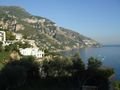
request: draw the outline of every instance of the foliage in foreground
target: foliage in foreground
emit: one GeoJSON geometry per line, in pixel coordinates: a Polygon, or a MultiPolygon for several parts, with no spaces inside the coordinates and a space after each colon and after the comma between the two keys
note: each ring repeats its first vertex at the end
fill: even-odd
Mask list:
{"type": "Polygon", "coordinates": [[[74,56],[70,58],[65,58],[55,57],[51,60],[45,60],[42,62],[38,63],[34,61],[34,58],[30,57],[26,57],[18,61],[12,61],[7,63],[0,73],[0,90],[56,90],[60,89],[65,90],[69,90],[72,88],[77,88],[80,90],[81,90],[82,86],[87,85],[91,86],[95,86],[99,88],[99,90],[108,90],[108,84],[109,86],[108,78],[113,74],[113,70],[109,69],[102,69],[100,68],[102,64],[103,63],[97,63],[100,61],[98,61],[94,58],[90,58],[88,61],[88,65],[87,69],[85,69],[85,65],[82,61],[78,56],[74,56]]]}
{"type": "Polygon", "coordinates": [[[113,83],[114,89],[115,90],[120,90],[120,81],[116,81],[113,83]]]}

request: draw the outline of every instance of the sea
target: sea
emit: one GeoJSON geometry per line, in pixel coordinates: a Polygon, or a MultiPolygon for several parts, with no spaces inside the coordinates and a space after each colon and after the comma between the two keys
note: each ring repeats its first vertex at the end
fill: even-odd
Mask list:
{"type": "Polygon", "coordinates": [[[105,45],[105,46],[98,48],[81,48],[80,51],[80,56],[84,62],[84,63],[88,64],[87,63],[89,57],[93,57],[98,58],[102,62],[104,67],[113,68],[115,72],[115,77],[114,78],[118,80],[120,80],[120,45],[105,45]]]}
{"type": "Polygon", "coordinates": [[[97,59],[101,60],[101,61],[103,65],[101,66],[108,68],[113,68],[115,72],[114,78],[118,80],[120,80],[120,45],[104,45],[103,47],[99,47],[95,48],[96,47],[92,48],[80,48],[80,50],[76,49],[74,49],[70,51],[64,52],[64,55],[74,55],[76,53],[80,53],[80,56],[85,64],[87,65],[88,58],[92,57],[99,58],[97,59]]]}

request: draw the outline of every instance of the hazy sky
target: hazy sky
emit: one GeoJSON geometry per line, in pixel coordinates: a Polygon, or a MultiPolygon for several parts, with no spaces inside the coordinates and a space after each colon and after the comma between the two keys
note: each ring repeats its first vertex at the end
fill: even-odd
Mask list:
{"type": "Polygon", "coordinates": [[[120,0],[0,0],[0,5],[11,5],[20,6],[24,8],[32,14],[42,16],[52,20],[58,24],[60,26],[62,26],[71,29],[80,33],[84,35],[92,38],[102,43],[107,44],[120,44],[120,0]]]}

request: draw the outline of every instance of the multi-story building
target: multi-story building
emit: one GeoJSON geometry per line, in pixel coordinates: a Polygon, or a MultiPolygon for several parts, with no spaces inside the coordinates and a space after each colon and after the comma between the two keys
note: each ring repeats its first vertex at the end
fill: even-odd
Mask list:
{"type": "Polygon", "coordinates": [[[23,49],[21,48],[19,49],[21,54],[25,56],[30,56],[30,55],[35,57],[38,58],[42,58],[44,56],[44,52],[40,50],[38,49],[40,48],[27,48],[23,49]]]}

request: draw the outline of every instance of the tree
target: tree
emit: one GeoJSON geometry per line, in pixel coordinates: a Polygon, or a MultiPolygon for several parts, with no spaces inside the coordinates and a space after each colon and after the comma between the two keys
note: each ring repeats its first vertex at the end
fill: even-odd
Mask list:
{"type": "MultiPolygon", "coordinates": [[[[23,59],[18,61],[14,61],[8,62],[2,70],[1,69],[0,76],[0,90],[19,90],[17,89],[21,87],[24,88],[24,85],[28,85],[28,86],[32,85],[29,83],[35,82],[35,79],[36,81],[39,77],[39,66],[37,62],[34,62],[33,58],[30,57],[26,58],[28,57],[24,58],[23,59]]],[[[22,88],[21,90],[23,90],[22,88]]]]}
{"type": "Polygon", "coordinates": [[[20,47],[18,48],[28,48],[32,46],[30,45],[27,41],[23,43],[21,42],[17,42],[13,44],[16,44],[18,46],[20,47]]]}
{"type": "Polygon", "coordinates": [[[91,56],[88,60],[88,69],[92,70],[97,69],[100,67],[101,67],[102,63],[101,61],[96,58],[92,57],[91,56]]]}
{"type": "Polygon", "coordinates": [[[6,31],[6,39],[9,40],[15,40],[16,38],[16,36],[10,31],[6,31]]]}
{"type": "Polygon", "coordinates": [[[73,70],[78,73],[80,73],[80,72],[85,70],[85,65],[80,57],[79,53],[77,53],[72,57],[73,65],[73,70]]]}
{"type": "Polygon", "coordinates": [[[12,62],[11,64],[7,64],[7,66],[4,66],[6,67],[2,69],[0,76],[0,90],[8,90],[18,87],[22,86],[25,82],[27,76],[25,75],[27,75],[24,67],[22,67],[16,64],[17,65],[12,65],[12,62]]]}
{"type": "Polygon", "coordinates": [[[90,85],[98,87],[100,90],[109,90],[109,77],[114,74],[114,73],[113,69],[110,69],[102,67],[101,68],[102,62],[96,58],[92,57],[91,56],[88,60],[88,66],[84,74],[84,75],[83,79],[84,77],[82,84],[83,87],[85,85],[92,86],[90,85]]]}
{"type": "Polygon", "coordinates": [[[24,37],[22,38],[27,39],[27,35],[26,34],[22,36],[24,37]]]}
{"type": "Polygon", "coordinates": [[[7,52],[10,51],[10,46],[8,45],[6,45],[4,50],[7,52]]]}
{"type": "Polygon", "coordinates": [[[18,46],[15,42],[14,44],[10,44],[5,46],[4,49],[6,52],[15,51],[13,50],[18,51],[18,46]]]}
{"type": "Polygon", "coordinates": [[[52,57],[52,60],[47,61],[49,60],[44,60],[43,63],[43,69],[47,76],[54,77],[59,77],[68,76],[71,74],[70,70],[71,68],[69,67],[72,67],[72,61],[70,59],[66,58],[65,58],[54,57],[53,59],[52,57]]]}
{"type": "Polygon", "coordinates": [[[98,70],[102,64],[103,63],[99,60],[93,57],[91,57],[88,59],[88,63],[86,71],[84,73],[83,85],[87,84],[91,84],[88,82],[91,82],[93,79],[94,81],[94,79],[98,73],[98,70]]]}
{"type": "Polygon", "coordinates": [[[115,81],[113,84],[114,90],[120,90],[120,81],[115,81]]]}

